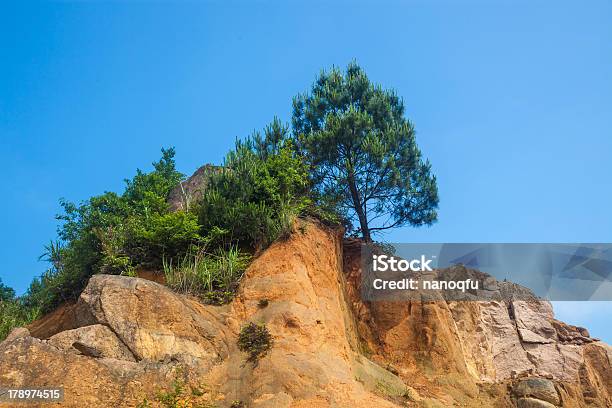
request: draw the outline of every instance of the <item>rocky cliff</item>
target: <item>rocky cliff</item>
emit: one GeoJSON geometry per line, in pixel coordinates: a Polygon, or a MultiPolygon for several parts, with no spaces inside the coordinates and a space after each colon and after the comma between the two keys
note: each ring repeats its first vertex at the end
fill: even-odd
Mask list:
{"type": "Polygon", "coordinates": [[[459,302],[361,302],[360,294],[359,243],[343,240],[340,232],[307,222],[288,239],[274,244],[253,262],[242,281],[236,299],[227,306],[206,306],[191,298],[175,294],[163,285],[146,279],[104,275],[93,276],[76,304],[68,305],[28,327],[17,329],[0,345],[0,387],[65,387],[65,407],[133,407],[168,385],[179,373],[187,383],[200,386],[202,406],[270,408],[327,407],[612,407],[612,347],[590,338],[587,331],[555,320],[549,303],[539,301],[459,302]],[[275,339],[271,351],[256,364],[249,363],[237,346],[238,333],[247,322],[264,322],[275,339]]]}

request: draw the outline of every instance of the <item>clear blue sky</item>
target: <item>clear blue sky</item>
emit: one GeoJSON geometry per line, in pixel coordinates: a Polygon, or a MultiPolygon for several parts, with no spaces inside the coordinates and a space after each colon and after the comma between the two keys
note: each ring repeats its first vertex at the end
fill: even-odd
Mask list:
{"type": "MultiPolygon", "coordinates": [[[[612,4],[608,1],[437,1],[305,2],[280,1],[120,2],[3,2],[0,6],[0,156],[3,172],[3,195],[0,206],[4,234],[0,235],[1,279],[22,293],[32,278],[46,267],[36,260],[44,244],[54,237],[59,197],[79,201],[105,190],[121,190],[123,178],[130,177],[138,167],[148,169],[162,146],[176,146],[178,168],[187,174],[206,162],[219,163],[234,140],[264,126],[275,115],[289,121],[292,95],[307,89],[320,69],[336,65],[344,66],[355,57],[374,81],[396,89],[405,101],[409,118],[415,122],[419,143],[438,177],[441,198],[439,223],[430,229],[402,229],[387,235],[387,240],[414,242],[612,242],[612,4]]],[[[612,303],[559,305],[560,317],[590,327],[592,332],[612,343],[612,303]]]]}

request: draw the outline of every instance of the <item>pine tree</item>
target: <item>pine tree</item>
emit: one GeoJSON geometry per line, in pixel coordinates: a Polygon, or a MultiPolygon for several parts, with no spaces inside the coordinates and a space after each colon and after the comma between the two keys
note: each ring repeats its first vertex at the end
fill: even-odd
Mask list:
{"type": "Polygon", "coordinates": [[[370,82],[364,71],[354,62],[347,67],[345,74],[337,68],[320,74],[309,92],[296,96],[293,101],[293,129],[298,147],[307,159],[313,170],[313,184],[321,202],[334,207],[352,223],[358,221],[358,230],[366,241],[371,242],[373,233],[406,225],[431,225],[437,218],[438,195],[436,179],[432,173],[430,162],[422,160],[422,154],[416,143],[414,127],[404,116],[404,103],[393,90],[387,90],[370,82]]]}

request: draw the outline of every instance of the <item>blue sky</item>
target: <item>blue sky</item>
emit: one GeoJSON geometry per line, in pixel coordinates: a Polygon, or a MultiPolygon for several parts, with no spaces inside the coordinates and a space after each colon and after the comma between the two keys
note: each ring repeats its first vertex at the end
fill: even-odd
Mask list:
{"type": "MultiPolygon", "coordinates": [[[[1,279],[21,292],[46,266],[37,260],[45,243],[54,238],[59,197],[79,201],[107,190],[121,190],[122,180],[158,158],[161,146],[176,146],[178,168],[188,174],[204,163],[219,163],[234,140],[264,126],[276,115],[289,121],[292,95],[306,90],[320,70],[334,64],[344,66],[355,57],[373,80],[394,89],[404,98],[408,116],[416,125],[418,142],[438,177],[441,199],[438,224],[428,229],[400,229],[384,237],[397,242],[612,242],[612,136],[612,3],[605,1],[578,2],[572,1],[375,1],[282,1],[120,2],[3,2],[0,6],[0,152],[4,186],[0,209],[4,234],[0,235],[1,279]]],[[[612,343],[612,303],[560,304],[559,317],[590,328],[592,333],[612,343]]]]}

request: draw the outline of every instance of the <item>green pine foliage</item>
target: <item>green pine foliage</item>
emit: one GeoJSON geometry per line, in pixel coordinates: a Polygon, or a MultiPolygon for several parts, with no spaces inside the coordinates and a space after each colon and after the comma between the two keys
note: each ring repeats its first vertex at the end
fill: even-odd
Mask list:
{"type": "Polygon", "coordinates": [[[211,178],[210,187],[202,199],[199,219],[204,235],[216,227],[227,231],[224,241],[259,250],[263,249],[279,237],[286,236],[291,230],[295,217],[299,215],[310,205],[308,168],[302,157],[297,154],[287,128],[276,118],[265,130],[263,135],[257,133],[243,141],[237,141],[235,149],[228,154],[222,170],[211,178]]]}
{"type": "Polygon", "coordinates": [[[438,193],[436,181],[428,161],[424,161],[416,143],[414,127],[404,116],[404,104],[394,91],[386,90],[370,81],[363,70],[355,63],[351,63],[344,73],[337,68],[321,73],[308,93],[298,95],[293,102],[293,128],[298,147],[311,166],[313,186],[320,205],[333,208],[352,224],[357,222],[358,230],[366,241],[372,241],[371,234],[392,228],[407,225],[418,226],[431,224],[437,220],[438,193]]]}

